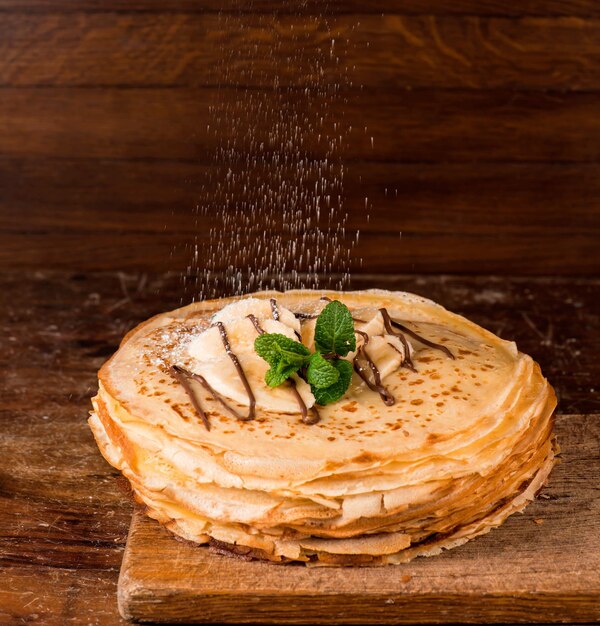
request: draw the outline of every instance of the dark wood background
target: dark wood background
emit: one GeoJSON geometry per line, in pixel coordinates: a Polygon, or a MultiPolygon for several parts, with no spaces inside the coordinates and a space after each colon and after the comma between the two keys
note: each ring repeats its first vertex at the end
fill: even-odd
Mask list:
{"type": "MultiPolygon", "coordinates": [[[[309,49],[325,59],[333,35],[347,71],[341,79],[335,65],[323,63],[322,85],[344,83],[326,116],[327,133],[338,119],[351,126],[343,153],[349,236],[362,231],[356,255],[365,259],[354,271],[352,286],[403,289],[427,296],[512,340],[538,361],[558,393],[560,418],[573,424],[575,436],[590,445],[588,456],[569,460],[578,478],[565,486],[565,503],[585,481],[597,489],[590,463],[596,458],[600,333],[598,301],[600,256],[600,1],[596,0],[328,0],[0,0],[0,624],[123,624],[116,607],[117,578],[130,520],[131,498],[114,470],[102,460],[85,421],[97,383],[96,371],[132,326],[187,299],[177,273],[187,266],[195,234],[203,244],[209,228],[219,223],[213,208],[196,226],[191,213],[201,200],[214,207],[215,151],[227,139],[237,139],[240,150],[253,150],[225,124],[217,135],[206,128],[213,117],[228,119],[246,98],[313,118],[323,101],[301,97],[311,78],[309,49]],[[371,218],[365,221],[364,197],[369,197],[371,218]],[[451,273],[482,276],[424,276],[451,273]],[[327,16],[315,17],[326,3],[327,16]],[[302,112],[301,102],[316,108],[302,112]]],[[[305,147],[308,158],[321,159],[324,150],[312,137],[305,147]]],[[[268,118],[257,123],[259,140],[269,135],[268,118]]]]}
{"type": "MultiPolygon", "coordinates": [[[[595,0],[489,0],[327,1],[326,16],[315,17],[324,4],[318,0],[299,2],[279,0],[180,0],[167,3],[157,0],[0,0],[0,264],[7,269],[122,270],[181,270],[188,262],[194,233],[203,241],[212,216],[190,228],[192,210],[200,200],[215,164],[212,153],[228,132],[224,127],[218,139],[207,130],[211,107],[225,109],[249,91],[266,104],[292,102],[311,79],[298,46],[327,50],[332,36],[345,45],[340,54],[349,71],[343,93],[333,104],[325,124],[342,118],[352,127],[343,156],[348,169],[345,190],[350,232],[362,231],[356,255],[364,257],[364,273],[487,273],[533,275],[596,275],[600,265],[600,3],[595,0]],[[283,93],[273,94],[272,77],[278,75],[283,93]],[[371,220],[365,220],[364,196],[371,204],[371,220]]],[[[339,66],[324,66],[324,82],[338,82],[339,66]]],[[[311,158],[323,157],[322,148],[309,142],[306,150],[311,158]]],[[[267,122],[259,128],[259,140],[269,131],[267,122]]]]}

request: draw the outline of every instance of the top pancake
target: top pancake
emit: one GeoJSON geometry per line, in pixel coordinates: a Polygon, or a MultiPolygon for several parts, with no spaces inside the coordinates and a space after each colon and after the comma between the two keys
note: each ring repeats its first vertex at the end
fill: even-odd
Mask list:
{"type": "MultiPolygon", "coordinates": [[[[171,364],[189,365],[186,348],[192,338],[208,327],[210,316],[235,299],[222,299],[197,303],[151,319],[128,334],[117,353],[100,369],[101,388],[110,396],[114,410],[129,429],[143,435],[145,429],[162,430],[166,443],[172,437],[209,457],[224,482],[227,474],[294,489],[305,483],[334,476],[350,478],[353,473],[400,473],[404,465],[444,468],[453,475],[460,474],[460,464],[469,463],[469,471],[495,463],[528,426],[537,406],[547,400],[547,385],[531,359],[517,351],[516,346],[432,302],[412,294],[374,290],[359,292],[337,292],[298,290],[284,293],[264,292],[252,295],[257,298],[276,298],[279,303],[295,312],[310,310],[322,295],[339,300],[350,308],[385,307],[394,318],[433,342],[441,343],[453,352],[455,360],[412,339],[416,373],[404,368],[389,375],[383,382],[396,398],[396,404],[387,406],[355,376],[348,393],[338,402],[319,409],[321,421],[313,426],[300,423],[299,413],[276,413],[258,409],[255,421],[239,422],[199,387],[198,394],[210,417],[211,431],[207,431],[196,414],[183,388],[167,373],[171,364]]],[[[432,478],[414,473],[415,483],[432,478]]]]}

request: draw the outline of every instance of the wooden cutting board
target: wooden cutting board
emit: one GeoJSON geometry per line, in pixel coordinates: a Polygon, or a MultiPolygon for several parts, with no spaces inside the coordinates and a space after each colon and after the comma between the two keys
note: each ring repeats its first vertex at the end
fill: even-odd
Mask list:
{"type": "Polygon", "coordinates": [[[523,515],[514,515],[501,528],[435,558],[421,558],[405,565],[374,568],[312,568],[243,561],[214,554],[207,549],[177,540],[138,509],[134,514],[119,579],[119,605],[123,617],[143,621],[209,623],[369,623],[532,622],[600,622],[600,415],[559,416],[556,428],[562,450],[562,462],[552,473],[549,485],[523,515]]]}

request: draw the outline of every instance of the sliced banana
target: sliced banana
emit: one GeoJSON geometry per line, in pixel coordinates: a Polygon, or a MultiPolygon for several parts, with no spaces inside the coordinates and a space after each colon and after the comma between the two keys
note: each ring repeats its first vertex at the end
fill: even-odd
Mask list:
{"type": "Polygon", "coordinates": [[[384,321],[379,309],[372,307],[364,307],[366,308],[357,309],[352,311],[352,315],[355,325],[355,329],[367,334],[371,337],[385,333],[384,321]]]}
{"type": "Polygon", "coordinates": [[[382,336],[376,336],[370,337],[365,349],[379,371],[382,381],[384,381],[385,377],[392,373],[401,367],[406,355],[404,346],[398,337],[387,335],[382,336]]]}
{"type": "MultiPolygon", "coordinates": [[[[289,382],[275,388],[268,387],[265,382],[265,375],[270,366],[254,351],[254,342],[258,334],[254,325],[247,315],[254,315],[265,332],[282,334],[297,341],[296,331],[300,331],[300,325],[292,312],[282,306],[278,306],[279,321],[273,320],[270,302],[254,298],[249,298],[229,305],[213,316],[213,323],[222,322],[225,327],[230,346],[240,362],[256,400],[256,406],[265,410],[286,413],[297,413],[299,409],[298,402],[289,382]]],[[[249,406],[249,398],[242,381],[230,357],[225,350],[218,327],[212,326],[195,338],[189,345],[188,353],[194,360],[192,370],[196,373],[202,375],[217,392],[242,406],[249,406]]],[[[316,402],[307,382],[295,376],[297,392],[309,408],[316,402]]]]}
{"type": "Polygon", "coordinates": [[[302,324],[301,335],[302,339],[302,343],[306,346],[313,352],[315,348],[314,341],[316,319],[308,319],[302,324]]]}
{"type": "MultiPolygon", "coordinates": [[[[244,318],[251,314],[255,316],[259,322],[266,320],[274,320],[273,307],[270,300],[254,298],[246,298],[227,305],[212,317],[212,322],[215,323],[219,321],[225,324],[244,318]]],[[[290,310],[278,304],[275,299],[275,309],[281,323],[287,326],[296,332],[300,333],[300,322],[290,310]]]]}

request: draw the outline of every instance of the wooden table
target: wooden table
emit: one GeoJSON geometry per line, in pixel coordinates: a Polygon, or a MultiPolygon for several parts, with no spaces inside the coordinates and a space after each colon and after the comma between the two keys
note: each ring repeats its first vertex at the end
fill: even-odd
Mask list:
{"type": "MultiPolygon", "coordinates": [[[[124,481],[100,457],[86,422],[89,400],[96,390],[96,370],[116,348],[122,335],[134,324],[157,312],[179,306],[182,290],[179,276],[111,273],[83,274],[37,272],[0,273],[0,499],[0,623],[61,624],[121,624],[116,605],[117,579],[131,514],[131,504],[124,481]]],[[[416,276],[364,276],[354,282],[356,288],[375,286],[412,291],[432,298],[505,337],[515,338],[520,348],[534,356],[557,389],[561,414],[600,414],[598,387],[600,380],[600,320],[598,279],[416,276]]]]}

